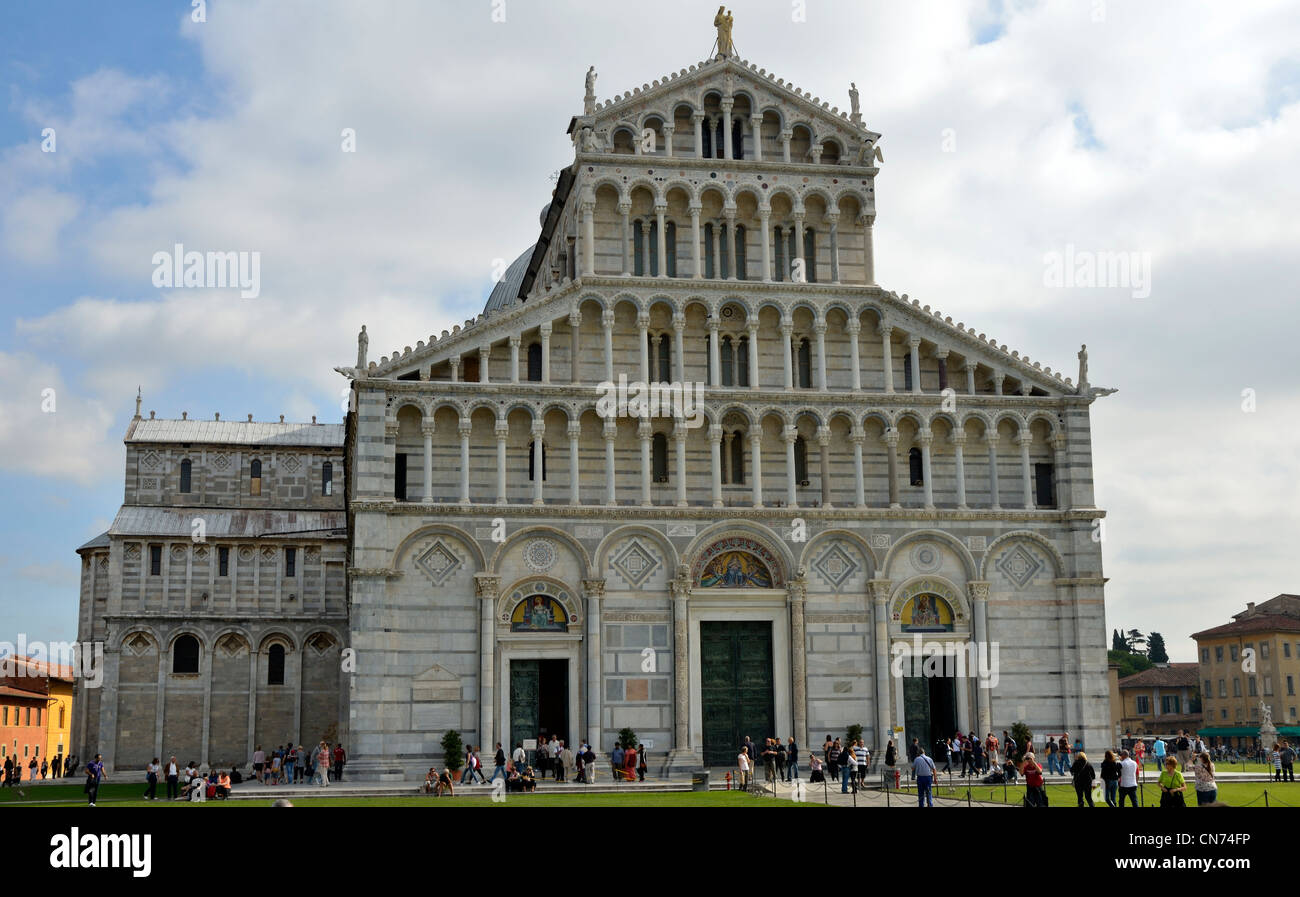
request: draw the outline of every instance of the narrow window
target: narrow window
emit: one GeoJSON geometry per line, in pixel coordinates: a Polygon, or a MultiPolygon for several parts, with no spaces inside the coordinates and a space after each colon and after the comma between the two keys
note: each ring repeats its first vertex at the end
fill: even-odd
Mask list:
{"type": "Polygon", "coordinates": [[[775,270],[775,280],[778,282],[784,282],[785,278],[786,260],[784,249],[785,244],[783,238],[783,229],[778,226],[775,230],[774,240],[775,246],[774,258],[775,270]]]}
{"type": "Polygon", "coordinates": [[[738,430],[733,436],[730,449],[731,459],[730,467],[731,483],[735,485],[743,485],[745,481],[744,474],[744,450],[743,441],[746,435],[738,430]]]}
{"type": "Polygon", "coordinates": [[[805,338],[800,340],[798,347],[798,373],[799,381],[797,385],[806,389],[812,389],[810,346],[809,340],[805,338]]]}
{"type": "Polygon", "coordinates": [[[668,334],[660,335],[657,355],[658,357],[658,382],[671,382],[672,378],[671,371],[671,340],[668,334]]]}
{"type": "MultiPolygon", "coordinates": [[[[789,227],[786,234],[787,250],[786,258],[787,266],[793,272],[794,263],[798,257],[796,250],[796,233],[794,227],[789,227]]],[[[793,281],[794,277],[792,272],[791,279],[793,281]]]]}
{"type": "Polygon", "coordinates": [[[250,496],[260,496],[262,488],[262,465],[260,459],[252,459],[250,466],[250,488],[249,492],[250,496]]]}
{"type": "Polygon", "coordinates": [[[704,225],[704,261],[705,271],[704,276],[709,279],[716,279],[716,262],[713,249],[714,245],[713,237],[714,227],[714,223],[710,222],[704,225]]]}
{"type": "Polygon", "coordinates": [[[279,644],[273,644],[270,648],[268,654],[268,669],[267,684],[272,686],[279,685],[284,685],[285,677],[285,648],[279,644]]]}
{"type": "Polygon", "coordinates": [[[738,224],[735,228],[735,249],[734,253],[735,263],[735,276],[741,280],[747,279],[746,227],[738,224]]]}
{"type": "Polygon", "coordinates": [[[182,493],[191,493],[192,463],[190,459],[185,459],[181,462],[180,471],[180,478],[179,491],[182,493]]]}
{"type": "Polygon", "coordinates": [[[527,379],[531,382],[541,382],[543,378],[542,363],[542,349],[541,344],[536,342],[530,344],[528,348],[527,365],[527,379]]]}
{"type": "Polygon", "coordinates": [[[633,235],[633,276],[644,276],[646,272],[644,266],[644,246],[645,237],[640,219],[635,219],[631,224],[633,235]]]}
{"type": "Polygon", "coordinates": [[[715,153],[714,158],[720,159],[724,158],[724,122],[720,116],[716,121],[714,129],[714,149],[715,153]]]}
{"type": "Polygon", "coordinates": [[[804,251],[806,282],[811,283],[816,283],[816,235],[814,229],[806,228],[804,232],[804,251]]]}
{"type": "Polygon", "coordinates": [[[322,471],[322,496],[328,496],[332,495],[332,462],[327,461],[323,464],[322,471]]]}
{"type": "Polygon", "coordinates": [[[797,435],[794,444],[795,478],[800,486],[804,486],[808,485],[807,455],[807,444],[802,435],[797,435]]]}
{"type": "Polygon", "coordinates": [[[220,547],[218,550],[218,567],[219,565],[218,575],[226,578],[229,574],[229,563],[230,549],[227,547],[220,547]]]}
{"type": "Polygon", "coordinates": [[[737,344],[735,381],[739,386],[746,387],[750,386],[749,373],[749,342],[748,337],[740,337],[737,344]]]}
{"type": "Polygon", "coordinates": [[[199,645],[197,639],[190,635],[183,635],[175,641],[173,648],[173,673],[183,674],[199,672],[199,645]]]}
{"type": "MultiPolygon", "coordinates": [[[[528,472],[529,481],[535,481],[535,440],[529,442],[528,451],[528,472]]],[[[547,461],[546,456],[546,446],[543,440],[542,449],[542,481],[546,480],[547,461]]]]}
{"type": "Polygon", "coordinates": [[[734,385],[734,356],[732,340],[730,336],[723,336],[721,343],[721,356],[720,360],[722,387],[730,387],[734,385]]]}
{"type": "Polygon", "coordinates": [[[1293,676],[1289,675],[1287,677],[1287,695],[1295,695],[1294,682],[1293,676]]]}
{"type": "Polygon", "coordinates": [[[666,227],[667,276],[672,277],[677,277],[677,248],[676,244],[677,236],[676,222],[668,221],[666,227]]]}
{"type": "Polygon", "coordinates": [[[1052,508],[1057,507],[1054,492],[1054,463],[1035,463],[1034,468],[1036,501],[1037,507],[1052,508]]]}
{"type": "Polygon", "coordinates": [[[59,725],[60,730],[66,726],[65,706],[60,705],[59,710],[59,725]]]}
{"type": "Polygon", "coordinates": [[[653,433],[652,442],[652,472],[655,482],[664,483],[668,482],[668,456],[666,435],[661,432],[653,433]]]}
{"type": "Polygon", "coordinates": [[[739,120],[734,120],[732,124],[733,154],[733,159],[738,160],[744,159],[744,137],[743,126],[739,120]]]}
{"type": "Polygon", "coordinates": [[[911,359],[910,351],[903,355],[902,361],[903,363],[904,387],[904,391],[909,392],[913,389],[913,383],[911,359]]]}
{"type": "Polygon", "coordinates": [[[714,136],[712,127],[706,125],[701,127],[702,147],[701,157],[706,159],[713,158],[714,136]]]}
{"type": "Polygon", "coordinates": [[[398,452],[395,456],[394,485],[394,496],[397,501],[407,501],[407,454],[398,452]]]}
{"type": "Polygon", "coordinates": [[[923,474],[922,455],[919,448],[913,447],[908,451],[910,485],[915,486],[920,486],[924,485],[923,474]]]}
{"type": "Polygon", "coordinates": [[[284,577],[292,577],[296,576],[296,548],[287,546],[284,550],[285,570],[284,577]]]}
{"type": "Polygon", "coordinates": [[[712,341],[712,334],[705,334],[705,382],[707,386],[712,386],[712,365],[711,361],[712,355],[711,349],[712,341]]]}
{"type": "Polygon", "coordinates": [[[161,575],[161,569],[162,547],[158,545],[150,545],[150,575],[155,576],[161,575]]]}

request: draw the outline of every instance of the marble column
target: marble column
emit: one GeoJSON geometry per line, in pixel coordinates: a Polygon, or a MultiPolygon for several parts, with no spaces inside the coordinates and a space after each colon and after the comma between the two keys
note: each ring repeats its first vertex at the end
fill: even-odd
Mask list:
{"type": "Polygon", "coordinates": [[[819,427],[816,434],[819,448],[821,507],[826,508],[832,508],[830,489],[831,478],[830,473],[829,448],[831,433],[830,428],[824,425],[819,427]]]}
{"type": "Polygon", "coordinates": [[[770,223],[770,209],[760,208],[759,212],[760,220],[760,240],[761,246],[762,282],[772,282],[771,236],[770,223]]]}
{"type": "Polygon", "coordinates": [[[990,433],[986,432],[985,439],[989,454],[989,469],[991,509],[1000,510],[1000,506],[998,482],[998,451],[999,436],[996,432],[990,433]]]}
{"type": "Polygon", "coordinates": [[[649,319],[648,314],[642,312],[637,318],[640,367],[640,383],[647,384],[651,383],[650,370],[649,347],[648,333],[649,319]]]}
{"type": "Polygon", "coordinates": [[[1020,433],[1016,439],[1020,449],[1022,471],[1023,505],[1025,509],[1035,509],[1033,490],[1032,464],[1030,458],[1030,445],[1032,441],[1032,435],[1028,433],[1020,433]]]}
{"type": "Polygon", "coordinates": [[[710,384],[716,388],[721,386],[720,349],[720,339],[719,335],[720,323],[716,317],[711,317],[706,321],[709,332],[709,350],[710,384]]]}
{"type": "Polygon", "coordinates": [[[967,394],[972,395],[976,394],[975,373],[978,364],[968,358],[963,365],[966,376],[967,394]]]}
{"type": "Polygon", "coordinates": [[[451,382],[455,383],[459,381],[459,375],[461,363],[461,359],[457,357],[449,360],[449,363],[451,375],[451,382]]]}
{"type": "MultiPolygon", "coordinates": [[[[874,671],[873,680],[875,695],[877,753],[883,757],[883,751],[892,734],[890,730],[892,714],[890,694],[889,613],[888,602],[891,583],[888,579],[873,579],[867,584],[872,597],[873,617],[873,647],[874,671]]],[[[902,752],[903,747],[897,744],[895,748],[902,752]]]]}
{"type": "Polygon", "coordinates": [[[479,372],[479,382],[483,384],[490,384],[490,357],[491,349],[490,345],[486,345],[479,348],[480,361],[479,372]]]}
{"type": "Polygon", "coordinates": [[[732,136],[733,124],[732,114],[733,102],[724,99],[721,103],[722,143],[723,154],[722,159],[733,160],[733,140],[732,136]]]}
{"type": "Polygon", "coordinates": [[[583,275],[594,275],[595,244],[594,233],[594,202],[583,202],[581,206],[581,212],[583,220],[583,275]]]}
{"type": "Polygon", "coordinates": [[[507,458],[508,422],[503,418],[498,418],[494,427],[494,432],[497,442],[497,504],[507,504],[506,478],[507,458]]]}
{"type": "Polygon", "coordinates": [[[783,158],[783,162],[787,163],[791,163],[791,150],[792,130],[784,130],[779,134],[782,142],[783,158]]]}
{"type": "Polygon", "coordinates": [[[799,282],[808,282],[812,279],[809,275],[805,258],[804,247],[804,228],[805,216],[803,211],[799,210],[794,213],[795,231],[795,259],[805,261],[803,277],[799,282]]]}
{"type": "Polygon", "coordinates": [[[479,656],[479,728],[477,742],[485,745],[495,743],[493,725],[495,706],[494,684],[495,674],[495,607],[500,588],[500,578],[493,575],[480,573],[475,575],[475,586],[480,608],[479,656]]]}
{"type": "Polygon", "coordinates": [[[579,310],[573,309],[568,316],[571,338],[571,367],[570,382],[577,385],[580,381],[580,331],[582,316],[579,310]]]}
{"type": "Polygon", "coordinates": [[[980,657],[991,665],[992,658],[988,648],[987,613],[987,602],[990,584],[986,581],[972,581],[967,583],[968,595],[971,603],[975,643],[978,653],[975,659],[975,668],[968,671],[968,675],[974,676],[976,684],[976,716],[979,733],[986,733],[992,730],[991,713],[991,696],[987,677],[980,675],[979,663],[980,657]]]}
{"type": "Polygon", "coordinates": [[[422,423],[421,428],[424,443],[423,460],[423,499],[425,503],[433,502],[432,441],[435,430],[435,423],[422,423]]]}
{"type": "Polygon", "coordinates": [[[862,390],[859,337],[861,324],[856,317],[847,321],[846,330],[849,335],[850,345],[851,389],[856,392],[862,390]]]}
{"type": "Polygon", "coordinates": [[[892,338],[893,326],[888,324],[883,324],[878,328],[882,341],[884,384],[884,392],[889,395],[894,393],[894,384],[892,362],[892,338]]]}
{"type": "Polygon", "coordinates": [[[602,324],[604,332],[604,353],[606,381],[613,383],[614,379],[613,336],[613,329],[615,321],[615,316],[613,310],[607,310],[602,313],[602,324]]]}
{"type": "Polygon", "coordinates": [[[815,749],[808,743],[807,718],[807,685],[806,662],[807,643],[805,629],[806,582],[801,578],[787,582],[788,605],[790,617],[790,647],[792,674],[792,705],[794,736],[798,744],[804,746],[805,752],[815,749]]]}
{"type": "Polygon", "coordinates": [[[911,382],[912,386],[911,391],[914,394],[922,394],[920,378],[919,349],[921,342],[919,337],[913,336],[908,340],[909,350],[909,361],[911,373],[911,382]]]}
{"type": "Polygon", "coordinates": [[[658,260],[656,276],[665,279],[668,275],[668,260],[666,230],[666,216],[667,206],[663,203],[657,203],[654,208],[657,224],[657,240],[658,260]]]}
{"type": "Polygon", "coordinates": [[[884,433],[884,441],[887,448],[889,500],[891,508],[901,508],[899,494],[897,447],[899,440],[899,431],[892,427],[884,433]]]}
{"type": "Polygon", "coordinates": [[[751,115],[750,120],[754,154],[754,161],[760,162],[763,160],[762,153],[762,129],[763,115],[751,115]]]}
{"type": "Polygon", "coordinates": [[[674,424],[674,439],[676,451],[677,483],[677,496],[676,503],[677,507],[684,507],[688,506],[687,495],[687,459],[686,448],[687,432],[683,417],[676,417],[674,424]]]}
{"type": "Polygon", "coordinates": [[[569,443],[570,491],[570,504],[575,505],[581,504],[580,494],[581,471],[579,450],[581,431],[580,421],[570,421],[567,426],[567,432],[569,443]]]}
{"type": "Polygon", "coordinates": [[[598,751],[601,743],[602,692],[601,615],[601,606],[606,584],[604,579],[582,580],[586,609],[585,643],[586,657],[586,706],[587,740],[594,751],[598,751]]]}
{"type": "Polygon", "coordinates": [[[610,419],[605,422],[602,433],[605,446],[606,492],[606,504],[611,507],[617,505],[615,466],[615,440],[617,433],[617,428],[614,420],[610,419]]]}
{"type": "Polygon", "coordinates": [[[510,352],[510,382],[514,384],[519,384],[519,352],[521,341],[520,335],[516,334],[508,337],[510,352]]]}
{"type": "Polygon", "coordinates": [[[702,123],[705,117],[703,113],[696,112],[692,114],[692,119],[694,127],[694,143],[696,151],[696,157],[701,159],[705,158],[702,136],[702,123]]]}
{"type": "Polygon", "coordinates": [[[711,465],[712,507],[723,507],[721,481],[721,449],[722,427],[716,424],[709,427],[711,465]]]}
{"type": "Polygon", "coordinates": [[[644,508],[652,505],[652,473],[651,450],[652,429],[648,420],[642,419],[638,425],[637,433],[640,442],[641,462],[641,469],[640,473],[642,498],[641,503],[644,508]]]}
{"type": "Polygon", "coordinates": [[[993,372],[992,377],[994,388],[994,395],[1003,395],[1003,385],[1006,375],[999,372],[993,372]]]}
{"type": "Polygon", "coordinates": [[[759,346],[758,342],[759,336],[759,325],[757,319],[747,322],[748,350],[748,377],[751,390],[760,390],[759,346]]]}
{"type": "Polygon", "coordinates": [[[651,261],[650,257],[649,224],[645,219],[640,219],[638,222],[641,238],[641,272],[640,276],[648,277],[652,275],[651,261]]]}
{"type": "Polygon", "coordinates": [[[922,428],[917,436],[920,444],[922,460],[922,472],[924,503],[925,508],[930,509],[934,508],[931,468],[931,447],[933,439],[932,431],[927,428],[922,428]]]}
{"type": "Polygon", "coordinates": [[[689,732],[689,660],[688,641],[689,619],[688,604],[689,582],[680,578],[671,581],[673,612],[674,705],[674,751],[690,751],[689,732]]]}
{"type": "Polygon", "coordinates": [[[827,375],[825,337],[827,326],[825,319],[815,321],[814,328],[817,359],[816,375],[817,379],[817,389],[824,392],[827,388],[827,375]]]}
{"type": "Polygon", "coordinates": [[[714,266],[713,275],[713,279],[721,280],[725,277],[724,273],[723,262],[721,251],[723,243],[722,234],[723,228],[723,224],[721,220],[715,220],[712,232],[714,266]]]}
{"type": "Polygon", "coordinates": [[[855,428],[850,434],[850,441],[853,446],[854,456],[855,506],[861,508],[866,506],[863,461],[863,444],[865,437],[864,432],[855,428]]]}
{"type": "Polygon", "coordinates": [[[793,326],[791,321],[783,320],[781,324],[781,330],[783,346],[783,367],[784,385],[787,390],[793,389],[793,373],[792,340],[793,326]]]}
{"type": "Polygon", "coordinates": [[[671,123],[666,123],[663,125],[664,139],[664,145],[665,155],[670,158],[673,157],[673,138],[675,131],[675,125],[671,123]]]}
{"type": "Polygon", "coordinates": [[[469,418],[461,418],[458,427],[458,434],[460,438],[460,452],[461,456],[460,471],[460,504],[470,504],[470,471],[469,473],[471,423],[469,418]]]}
{"type": "Polygon", "coordinates": [[[633,241],[630,220],[631,203],[620,202],[617,207],[621,220],[620,237],[622,261],[622,276],[626,277],[631,276],[631,256],[633,249],[633,241]]]}
{"type": "Polygon", "coordinates": [[[701,206],[693,204],[690,208],[692,232],[692,240],[694,267],[693,275],[694,279],[701,279],[704,275],[701,242],[701,235],[700,220],[701,206]]]}
{"type": "Polygon", "coordinates": [[[875,285],[874,270],[873,226],[874,216],[864,216],[863,235],[864,263],[864,282],[869,285],[875,285]]]}
{"type": "Polygon", "coordinates": [[[797,491],[798,484],[796,468],[795,445],[798,435],[797,429],[791,426],[786,428],[782,434],[785,445],[785,450],[787,477],[787,506],[791,508],[798,508],[797,491]]]}
{"type": "Polygon", "coordinates": [[[966,488],[964,472],[964,461],[963,454],[965,439],[964,431],[957,431],[950,436],[954,451],[954,463],[956,482],[958,509],[968,509],[966,493],[966,488]]]}
{"type": "Polygon", "coordinates": [[[533,450],[534,492],[532,503],[541,506],[544,502],[543,492],[545,467],[544,458],[544,439],[545,427],[543,421],[535,421],[532,426],[531,431],[533,439],[533,450]]]}
{"type": "Polygon", "coordinates": [[[935,352],[938,367],[939,387],[941,392],[949,388],[947,362],[949,352],[948,348],[940,347],[935,352]]]}
{"type": "Polygon", "coordinates": [[[551,382],[550,369],[550,338],[552,330],[552,324],[548,321],[540,325],[539,330],[541,338],[541,351],[542,383],[548,384],[551,382]]]}
{"type": "Polygon", "coordinates": [[[829,223],[829,232],[831,281],[836,284],[840,283],[838,236],[838,213],[827,213],[826,219],[829,223]]]}
{"type": "Polygon", "coordinates": [[[734,281],[738,279],[739,274],[740,256],[737,250],[736,208],[724,209],[725,223],[724,238],[726,242],[726,253],[728,261],[727,272],[727,280],[734,281]]]}
{"type": "Polygon", "coordinates": [[[755,424],[756,430],[750,433],[751,462],[753,508],[763,508],[761,461],[761,421],[755,424]]]}

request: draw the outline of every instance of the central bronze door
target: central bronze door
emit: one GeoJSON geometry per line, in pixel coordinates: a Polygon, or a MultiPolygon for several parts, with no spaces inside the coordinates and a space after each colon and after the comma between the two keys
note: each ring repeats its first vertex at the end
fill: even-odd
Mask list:
{"type": "Polygon", "coordinates": [[[701,621],[700,626],[701,685],[703,757],[706,766],[733,766],[746,734],[760,747],[765,738],[791,734],[775,732],[774,725],[772,623],[759,621],[701,621]]]}

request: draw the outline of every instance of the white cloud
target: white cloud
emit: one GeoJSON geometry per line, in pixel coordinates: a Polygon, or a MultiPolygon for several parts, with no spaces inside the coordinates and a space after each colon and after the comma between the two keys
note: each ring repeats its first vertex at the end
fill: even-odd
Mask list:
{"type": "Polygon", "coordinates": [[[75,196],[40,187],[12,199],[7,203],[0,226],[0,246],[7,253],[33,264],[47,265],[57,258],[62,229],[79,213],[80,203],[75,196]]]}

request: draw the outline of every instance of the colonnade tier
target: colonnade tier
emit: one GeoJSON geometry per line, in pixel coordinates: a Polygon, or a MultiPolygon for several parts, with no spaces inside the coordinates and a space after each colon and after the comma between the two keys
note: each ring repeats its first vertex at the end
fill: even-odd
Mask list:
{"type": "Polygon", "coordinates": [[[426,405],[415,395],[397,393],[384,431],[396,471],[398,454],[406,456],[394,478],[394,499],[503,505],[528,501],[535,504],[737,505],[793,507],[903,507],[906,488],[908,507],[1056,508],[1063,503],[1058,481],[1067,469],[1067,435],[1055,413],[1041,407],[1026,414],[1007,408],[950,413],[942,410],[817,408],[802,406],[753,407],[723,402],[693,417],[602,417],[594,403],[536,404],[476,399],[462,406],[445,400],[426,405]],[[457,471],[457,495],[435,495],[434,470],[457,471]],[[978,444],[986,460],[973,465],[964,458],[966,444],[978,444]],[[413,490],[411,456],[421,458],[422,480],[413,490]],[[776,481],[785,488],[782,495],[764,497],[764,486],[776,481]],[[1018,481],[1018,486],[1005,490],[998,484],[1018,481]],[[945,478],[937,493],[935,472],[945,478]],[[816,457],[816,476],[808,462],[816,457]]]}

